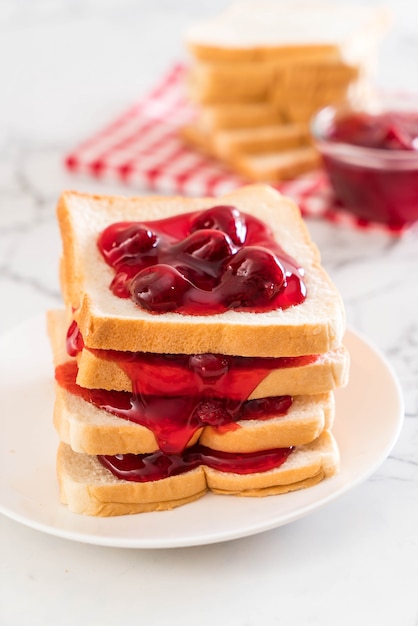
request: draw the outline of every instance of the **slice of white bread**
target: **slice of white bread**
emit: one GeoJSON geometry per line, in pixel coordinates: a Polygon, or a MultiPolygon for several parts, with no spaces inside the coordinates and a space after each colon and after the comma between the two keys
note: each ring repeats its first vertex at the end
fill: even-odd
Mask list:
{"type": "MultiPolygon", "coordinates": [[[[61,441],[68,444],[75,451],[90,454],[108,454],[112,455],[129,453],[138,454],[155,452],[158,448],[158,443],[152,431],[144,426],[118,417],[85,401],[81,398],[57,386],[54,407],[54,425],[61,441]]],[[[189,446],[196,443],[203,429],[199,429],[188,443],[189,446]]]]}
{"type": "Polygon", "coordinates": [[[296,107],[293,113],[296,123],[285,124],[274,127],[274,132],[269,132],[269,128],[253,128],[235,129],[215,132],[205,131],[199,123],[191,123],[181,129],[180,135],[184,141],[206,155],[220,159],[230,168],[246,180],[252,182],[267,182],[274,183],[292,178],[319,167],[320,163],[320,156],[316,149],[309,144],[304,122],[310,117],[304,103],[301,108],[296,107]],[[304,129],[300,131],[294,129],[304,129]]]}
{"type": "Polygon", "coordinates": [[[194,199],[153,197],[134,198],[99,196],[69,192],[63,193],[58,204],[58,216],[63,243],[63,257],[61,275],[63,292],[67,306],[72,307],[86,346],[93,348],[181,354],[195,354],[208,352],[246,356],[293,356],[324,353],[340,346],[345,327],[345,316],[341,296],[321,265],[319,251],[312,241],[295,203],[266,185],[251,185],[219,198],[194,199]],[[305,270],[304,280],[307,290],[306,300],[301,305],[261,313],[230,311],[220,314],[198,316],[169,313],[153,315],[135,305],[131,300],[118,298],[111,293],[109,286],[114,272],[103,260],[97,246],[97,238],[104,228],[115,222],[127,220],[156,220],[178,214],[205,209],[221,204],[233,205],[241,211],[255,216],[269,226],[277,242],[305,270]]]}
{"type": "Polygon", "coordinates": [[[241,154],[254,154],[272,151],[284,151],[310,143],[310,134],[306,124],[277,124],[273,125],[248,128],[239,128],[220,130],[215,132],[205,131],[203,127],[198,125],[198,128],[186,128],[181,132],[187,140],[187,134],[193,138],[200,134],[199,144],[205,147],[207,152],[225,161],[233,164],[232,158],[241,154]]]}
{"type": "Polygon", "coordinates": [[[315,148],[311,146],[303,146],[287,150],[275,152],[274,151],[257,154],[238,154],[231,160],[231,164],[234,170],[246,179],[257,182],[275,182],[294,178],[302,174],[310,171],[320,166],[320,156],[315,148]]]}
{"type": "MultiPolygon", "coordinates": [[[[339,348],[316,356],[315,360],[303,365],[279,368],[269,373],[254,389],[248,399],[253,399],[277,395],[313,395],[325,393],[346,385],[348,381],[350,357],[347,350],[342,344],[339,348]]],[[[84,348],[77,356],[78,369],[77,384],[88,389],[100,389],[122,391],[132,391],[132,381],[116,362],[100,358],[97,351],[94,353],[84,348]]],[[[55,366],[63,363],[68,360],[65,343],[65,337],[69,322],[67,315],[63,310],[49,310],[47,314],[47,325],[55,366]]]]}
{"type": "Polygon", "coordinates": [[[105,517],[155,511],[169,510],[193,501],[204,495],[207,491],[207,487],[204,470],[200,467],[184,474],[171,477],[161,480],[142,483],[122,480],[116,477],[98,461],[96,456],[74,452],[67,444],[61,442],[58,448],[57,457],[57,473],[61,502],[68,505],[69,510],[76,513],[105,517]]]}
{"type": "Polygon", "coordinates": [[[387,29],[389,21],[387,10],[381,7],[370,7],[358,5],[338,5],[329,3],[283,2],[278,3],[273,0],[249,0],[234,3],[216,15],[191,24],[185,35],[186,43],[191,53],[195,58],[206,61],[240,62],[307,57],[312,58],[322,58],[336,55],[351,62],[358,62],[371,55],[382,35],[387,29]]]}
{"type": "Polygon", "coordinates": [[[312,442],[302,446],[296,447],[292,453],[278,469],[261,473],[242,475],[223,472],[205,467],[206,478],[209,489],[216,493],[223,494],[230,494],[246,496],[263,496],[280,494],[314,485],[324,479],[336,474],[339,468],[339,452],[337,444],[331,432],[324,430],[318,438],[312,442]]]}
{"type": "Polygon", "coordinates": [[[270,90],[274,87],[276,71],[276,64],[271,62],[261,63],[249,63],[232,64],[224,63],[195,63],[190,66],[187,79],[188,90],[191,100],[203,104],[212,104],[230,102],[255,102],[268,100],[270,96],[270,90]]]}
{"type": "Polygon", "coordinates": [[[275,125],[284,122],[278,109],[273,107],[269,102],[258,103],[220,104],[216,105],[200,106],[198,113],[198,121],[205,132],[214,132],[220,130],[250,128],[275,125]]]}
{"type": "MultiPolygon", "coordinates": [[[[200,438],[200,442],[215,449],[230,452],[251,452],[272,447],[287,447],[307,443],[318,437],[324,428],[331,428],[334,417],[334,402],[333,393],[314,396],[298,396],[293,399],[293,403],[286,415],[264,420],[248,420],[237,422],[239,428],[232,430],[217,429],[207,426],[198,430],[188,444],[193,445],[200,438]]],[[[158,444],[151,430],[143,426],[115,416],[85,401],[81,398],[57,386],[54,408],[54,424],[61,440],[71,446],[74,451],[90,454],[101,454],[150,453],[158,449],[158,444]]]]}
{"type": "MultiPolygon", "coordinates": [[[[349,353],[343,345],[338,348],[317,356],[311,363],[293,367],[283,367],[272,371],[261,381],[250,395],[250,399],[276,395],[307,395],[323,393],[345,386],[348,380],[349,366],[349,353]]],[[[114,362],[102,359],[85,348],[77,357],[78,365],[77,383],[83,387],[92,389],[97,388],[101,389],[131,391],[132,387],[131,381],[125,372],[114,362]]]]}
{"type": "Polygon", "coordinates": [[[309,131],[306,125],[300,124],[279,124],[270,126],[261,126],[249,129],[248,128],[218,131],[212,135],[212,147],[215,155],[228,161],[236,155],[241,153],[254,154],[272,151],[283,151],[304,145],[310,142],[310,138],[309,131]]]}
{"type": "Polygon", "coordinates": [[[296,448],[278,469],[245,475],[223,472],[202,466],[186,473],[160,480],[141,483],[118,479],[93,456],[74,452],[68,445],[60,443],[57,456],[57,473],[59,484],[61,502],[68,505],[69,510],[76,513],[99,516],[113,516],[160,510],[168,510],[201,497],[208,488],[217,493],[247,496],[263,496],[283,493],[310,486],[336,473],[339,463],[339,455],[337,446],[333,436],[325,430],[318,439],[309,444],[296,448]]]}

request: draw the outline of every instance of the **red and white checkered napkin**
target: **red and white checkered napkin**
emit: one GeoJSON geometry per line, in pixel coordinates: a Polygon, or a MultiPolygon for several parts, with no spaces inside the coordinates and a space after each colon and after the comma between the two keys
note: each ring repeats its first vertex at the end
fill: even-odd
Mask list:
{"type": "MultiPolygon", "coordinates": [[[[219,196],[248,182],[225,168],[216,161],[201,154],[186,145],[179,136],[179,129],[194,116],[193,108],[187,101],[184,88],[185,67],[179,64],[174,66],[152,90],[110,124],[79,145],[65,158],[65,165],[70,171],[113,180],[165,194],[178,194],[196,196],[219,196]]],[[[396,234],[401,233],[360,219],[338,208],[324,171],[317,171],[308,175],[276,185],[277,190],[295,199],[305,217],[316,216],[363,230],[381,230],[396,234]]]]}

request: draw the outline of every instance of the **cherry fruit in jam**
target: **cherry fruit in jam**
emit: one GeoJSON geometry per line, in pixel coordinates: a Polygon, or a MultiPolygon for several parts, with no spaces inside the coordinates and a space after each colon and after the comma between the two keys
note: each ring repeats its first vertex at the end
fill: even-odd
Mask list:
{"type": "Polygon", "coordinates": [[[153,248],[157,245],[157,235],[147,228],[138,224],[120,223],[117,228],[110,232],[106,229],[102,235],[99,242],[101,251],[107,262],[111,265],[129,264],[134,264],[153,248]]]}
{"type": "Polygon", "coordinates": [[[185,293],[188,287],[188,283],[185,277],[175,268],[169,265],[159,264],[147,268],[138,273],[131,283],[131,292],[133,301],[145,309],[151,311],[158,313],[163,313],[177,310],[181,304],[185,293]]]}
{"type": "Polygon", "coordinates": [[[242,215],[237,208],[230,206],[217,206],[201,213],[192,223],[191,228],[191,232],[204,229],[213,229],[221,231],[227,234],[235,245],[242,245],[245,243],[247,234],[247,227],[242,215]]]}
{"type": "Polygon", "coordinates": [[[302,279],[303,271],[280,247],[265,224],[253,216],[241,212],[234,206],[216,206],[206,210],[180,215],[151,222],[124,222],[113,224],[104,230],[98,239],[98,246],[106,262],[116,270],[110,288],[116,296],[125,298],[130,297],[139,306],[152,313],[158,314],[170,312],[197,315],[207,315],[225,312],[229,309],[246,310],[257,312],[289,307],[300,303],[306,298],[306,289],[302,279]]]}
{"type": "Polygon", "coordinates": [[[226,266],[222,288],[224,297],[228,304],[229,308],[251,307],[257,304],[264,306],[269,304],[279,292],[285,283],[285,272],[280,262],[275,255],[265,248],[248,247],[240,249],[226,266]]]}

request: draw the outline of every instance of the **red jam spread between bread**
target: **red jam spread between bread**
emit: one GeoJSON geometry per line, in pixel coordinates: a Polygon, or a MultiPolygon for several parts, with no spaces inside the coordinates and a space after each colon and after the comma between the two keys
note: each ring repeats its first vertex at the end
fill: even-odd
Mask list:
{"type": "Polygon", "coordinates": [[[158,451],[152,454],[140,455],[128,454],[112,456],[98,455],[98,460],[117,477],[124,480],[139,482],[144,482],[163,479],[192,470],[201,465],[220,471],[241,474],[252,474],[258,472],[264,472],[278,468],[284,463],[292,451],[292,448],[281,448],[249,453],[231,453],[214,450],[198,444],[177,455],[168,455],[158,451]]]}
{"type": "Polygon", "coordinates": [[[68,391],[99,408],[119,417],[145,426],[154,433],[159,447],[163,452],[177,454],[183,451],[195,433],[208,424],[221,430],[239,428],[237,422],[242,420],[263,419],[285,415],[292,403],[291,396],[280,396],[248,400],[252,391],[274,367],[274,362],[282,359],[246,359],[242,357],[222,357],[218,355],[171,356],[163,355],[131,355],[131,361],[119,353],[120,357],[114,359],[132,380],[133,392],[83,388],[76,384],[77,362],[68,362],[57,367],[55,375],[58,384],[68,391]]]}
{"type": "Polygon", "coordinates": [[[98,240],[98,247],[104,259],[116,272],[109,289],[120,298],[130,298],[140,307],[154,314],[171,312],[196,315],[210,315],[230,310],[260,312],[289,307],[304,302],[307,290],[303,281],[303,269],[278,245],[269,229],[262,221],[231,206],[216,206],[207,210],[179,215],[157,221],[139,222],[121,222],[110,225],[101,234],[98,240]]]}

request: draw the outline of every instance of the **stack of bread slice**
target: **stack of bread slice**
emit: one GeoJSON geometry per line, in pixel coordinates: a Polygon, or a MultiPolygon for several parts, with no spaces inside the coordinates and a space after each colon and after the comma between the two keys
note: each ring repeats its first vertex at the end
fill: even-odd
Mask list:
{"type": "Polygon", "coordinates": [[[379,40],[387,25],[387,15],[382,10],[360,6],[295,2],[267,2],[239,2],[212,19],[207,19],[190,27],[186,35],[186,42],[191,58],[187,79],[187,87],[190,98],[197,106],[197,117],[181,131],[183,138],[199,149],[219,159],[248,180],[272,182],[294,177],[317,166],[319,162],[317,153],[311,144],[309,122],[314,112],[326,105],[348,99],[357,100],[366,98],[379,40]]]}
{"type": "MultiPolygon", "coordinates": [[[[221,494],[259,496],[278,494],[313,485],[338,471],[339,453],[331,431],[335,414],[334,390],[348,382],[349,356],[342,342],[345,329],[344,309],[339,293],[320,264],[319,252],[310,237],[296,205],[266,185],[249,185],[218,199],[146,198],[95,196],[73,192],[63,192],[57,208],[63,244],[60,274],[65,309],[48,312],[48,326],[57,378],[54,423],[60,438],[57,467],[61,501],[73,512],[106,516],[170,509],[200,497],[208,490],[221,494]],[[163,261],[176,258],[172,251],[185,250],[177,224],[199,224],[196,237],[209,237],[209,244],[187,248],[188,259],[197,267],[219,235],[230,243],[239,232],[240,242],[220,265],[230,269],[238,253],[245,257],[232,279],[240,281],[245,294],[221,311],[211,311],[211,288],[199,288],[204,307],[191,313],[174,306],[156,310],[130,295],[138,291],[137,275],[128,280],[129,264],[142,245],[134,234],[139,226],[155,236],[153,245],[164,239],[168,256],[163,261]],[[292,260],[296,275],[287,269],[282,283],[275,285],[263,278],[256,283],[247,271],[252,248],[265,254],[267,237],[273,244],[273,253],[292,260]],[[280,303],[257,308],[258,289],[268,301],[274,291],[280,303]],[[127,265],[116,277],[108,258],[124,258],[127,265]],[[234,218],[228,222],[204,222],[216,212],[234,218]],[[292,304],[296,276],[302,295],[292,304]],[[121,297],[125,282],[131,280],[129,297],[121,297]],[[256,224],[256,239],[249,233],[256,224]],[[105,240],[109,256],[102,253],[105,240]],[[108,232],[116,234],[110,244],[108,232]]],[[[176,270],[191,279],[182,255],[176,270]]],[[[165,281],[157,284],[163,299],[165,281]]],[[[149,263],[145,271],[154,271],[157,264],[149,263]]],[[[174,282],[168,290],[176,301],[174,282]]],[[[258,278],[265,268],[257,266],[258,278]]]]}

